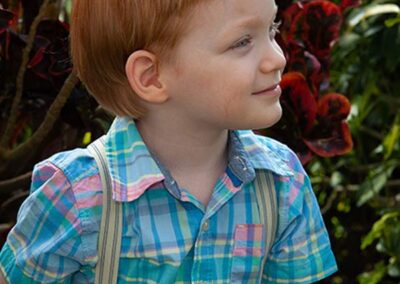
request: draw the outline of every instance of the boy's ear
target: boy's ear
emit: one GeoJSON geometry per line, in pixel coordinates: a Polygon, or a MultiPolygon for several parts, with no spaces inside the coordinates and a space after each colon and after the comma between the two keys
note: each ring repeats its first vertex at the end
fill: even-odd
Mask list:
{"type": "Polygon", "coordinates": [[[168,95],[167,95],[165,87],[162,82],[160,82],[159,78],[157,57],[152,53],[145,50],[139,50],[132,53],[128,58],[125,67],[125,72],[131,87],[139,97],[149,103],[162,103],[168,100],[168,95]]]}

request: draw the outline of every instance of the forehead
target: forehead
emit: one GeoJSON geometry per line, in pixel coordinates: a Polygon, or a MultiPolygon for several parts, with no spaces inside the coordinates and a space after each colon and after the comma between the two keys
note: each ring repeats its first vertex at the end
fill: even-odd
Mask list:
{"type": "Polygon", "coordinates": [[[270,21],[275,14],[277,8],[274,0],[213,0],[198,5],[191,19],[191,31],[195,32],[198,30],[209,34],[209,35],[226,32],[248,26],[252,26],[270,21]]]}

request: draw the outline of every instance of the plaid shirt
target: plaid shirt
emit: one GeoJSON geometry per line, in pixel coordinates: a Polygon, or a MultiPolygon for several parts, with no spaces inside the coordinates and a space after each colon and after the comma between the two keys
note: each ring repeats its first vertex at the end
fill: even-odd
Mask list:
{"type": "MultiPolygon", "coordinates": [[[[188,191],[179,187],[170,174],[150,153],[131,119],[119,117],[115,120],[106,137],[106,150],[113,186],[113,199],[123,203],[123,218],[122,243],[118,279],[120,283],[258,283],[259,269],[263,269],[262,283],[311,283],[328,276],[337,270],[328,235],[314,194],[309,179],[294,153],[285,146],[271,139],[257,136],[250,131],[230,131],[228,168],[216,183],[212,197],[207,208],[188,191]],[[273,172],[277,194],[279,210],[277,234],[265,267],[261,267],[266,235],[259,214],[254,184],[255,175],[263,174],[267,171],[273,172]]],[[[102,209],[102,188],[98,170],[94,160],[85,148],[57,154],[35,166],[30,195],[20,208],[17,223],[10,233],[0,255],[0,268],[10,283],[93,283],[95,267],[97,262],[97,241],[102,209]]]]}

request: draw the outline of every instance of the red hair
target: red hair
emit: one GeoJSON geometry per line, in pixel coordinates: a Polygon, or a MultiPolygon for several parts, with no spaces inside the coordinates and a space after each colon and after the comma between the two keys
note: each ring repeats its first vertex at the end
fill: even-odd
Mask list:
{"type": "Polygon", "coordinates": [[[139,118],[145,114],[146,110],[140,103],[139,98],[131,88],[125,74],[125,64],[127,59],[134,51],[144,49],[155,53],[160,59],[171,60],[174,48],[183,34],[187,31],[188,21],[194,6],[206,0],[98,0],[94,1],[86,0],[74,0],[73,4],[70,36],[71,40],[71,54],[74,67],[77,71],[79,77],[89,91],[103,107],[117,115],[139,118]]]}

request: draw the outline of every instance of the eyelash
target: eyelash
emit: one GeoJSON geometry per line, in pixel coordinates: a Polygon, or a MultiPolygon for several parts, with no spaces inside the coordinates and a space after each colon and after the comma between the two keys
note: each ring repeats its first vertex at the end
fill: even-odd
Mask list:
{"type": "MultiPolygon", "coordinates": [[[[278,22],[273,22],[269,31],[271,39],[272,40],[275,38],[276,34],[280,32],[279,30],[279,26],[280,28],[282,22],[280,21],[278,22]]],[[[251,37],[247,37],[236,44],[232,47],[232,49],[241,48],[245,47],[252,42],[252,41],[251,37]]]]}

